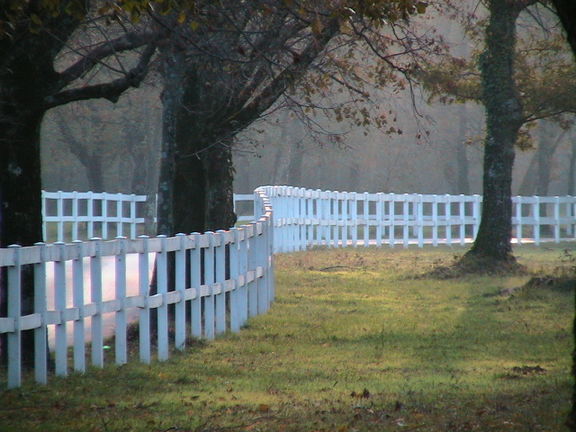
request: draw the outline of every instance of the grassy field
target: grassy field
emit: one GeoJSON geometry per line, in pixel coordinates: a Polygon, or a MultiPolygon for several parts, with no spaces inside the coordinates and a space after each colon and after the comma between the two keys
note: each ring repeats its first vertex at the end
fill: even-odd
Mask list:
{"type": "MultiPolygon", "coordinates": [[[[75,376],[65,380],[53,379],[48,387],[32,386],[0,393],[0,431],[310,431],[343,432],[362,431],[564,431],[563,422],[570,407],[572,382],[569,375],[572,344],[571,325],[574,309],[574,292],[544,285],[514,292],[511,297],[500,292],[522,286],[530,277],[469,277],[439,281],[420,276],[437,266],[449,264],[466,250],[458,248],[321,250],[278,256],[276,263],[278,298],[269,314],[255,318],[239,335],[228,334],[208,344],[200,342],[167,362],[149,366],[136,364],[90,371],[86,376],[75,376]]],[[[569,272],[575,269],[576,245],[536,247],[521,246],[514,250],[520,261],[536,273],[569,272]]]]}

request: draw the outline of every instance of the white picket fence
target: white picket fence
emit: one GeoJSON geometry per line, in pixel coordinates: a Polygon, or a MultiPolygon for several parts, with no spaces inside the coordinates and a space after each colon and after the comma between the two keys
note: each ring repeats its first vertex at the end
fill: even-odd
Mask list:
{"type": "Polygon", "coordinates": [[[52,192],[42,191],[43,237],[45,241],[56,241],[60,242],[97,237],[106,238],[121,236],[127,236],[133,239],[143,232],[145,221],[144,217],[137,215],[142,214],[141,207],[147,200],[147,195],[101,193],[89,192],[52,192]]]}
{"type": "Polygon", "coordinates": [[[128,315],[136,311],[139,337],[138,348],[140,361],[148,363],[152,360],[153,344],[150,328],[151,312],[156,311],[156,359],[168,359],[171,345],[180,350],[184,349],[187,336],[210,338],[227,330],[237,332],[249,317],[266,312],[274,297],[273,264],[272,210],[263,190],[257,190],[254,195],[257,220],[241,227],[222,231],[151,238],[142,235],[136,239],[118,238],[108,241],[97,239],[85,242],[77,240],[71,243],[38,244],[30,247],[11,246],[0,250],[0,270],[5,270],[8,298],[8,317],[0,317],[0,334],[6,333],[8,360],[6,382],[8,389],[22,385],[22,332],[34,332],[34,380],[44,384],[48,380],[47,357],[47,343],[52,340],[56,376],[66,376],[70,371],[85,372],[88,363],[102,368],[107,350],[113,351],[116,365],[128,362],[128,315]],[[28,268],[33,272],[34,312],[22,316],[21,295],[28,268]],[[149,295],[151,253],[156,255],[157,294],[149,295]],[[104,321],[111,316],[113,320],[113,349],[105,344],[106,339],[104,321]],[[170,283],[169,263],[174,260],[174,282],[170,283]],[[102,280],[114,274],[109,286],[104,285],[102,280]],[[169,318],[169,307],[174,308],[174,321],[169,318]],[[127,263],[131,258],[135,265],[128,268],[127,263]],[[72,366],[67,363],[72,354],[72,366]]]}
{"type": "MultiPolygon", "coordinates": [[[[480,222],[480,196],[384,194],[322,191],[282,186],[259,187],[252,195],[237,195],[236,202],[250,199],[256,212],[254,221],[240,227],[213,233],[150,237],[80,240],[26,247],[14,246],[0,250],[0,273],[8,287],[8,315],[0,318],[0,335],[6,334],[8,359],[6,382],[8,389],[22,385],[22,333],[34,333],[34,380],[42,384],[48,381],[47,348],[53,351],[56,376],[66,376],[70,371],[85,372],[88,363],[101,368],[112,354],[117,365],[129,361],[128,330],[130,320],[138,326],[138,359],[143,362],[168,359],[171,347],[182,350],[188,336],[211,339],[224,331],[238,331],[248,318],[267,311],[274,297],[273,253],[301,250],[311,246],[333,247],[383,245],[463,244],[473,240],[480,222]],[[21,293],[27,282],[34,286],[34,311],[22,315],[21,293]],[[156,262],[157,294],[149,295],[151,271],[156,262]],[[150,331],[152,318],[156,328],[155,335],[150,331]]],[[[573,241],[576,223],[576,197],[514,197],[514,227],[516,241],[573,241]]],[[[71,204],[72,214],[66,213],[65,199],[103,200],[133,209],[143,197],[109,194],[86,196],[60,194],[56,206],[64,222],[93,224],[130,223],[130,236],[134,237],[140,223],[132,210],[125,217],[121,211],[106,215],[82,213],[82,203],[71,204]]],[[[71,234],[78,239],[79,231],[72,226],[71,234]]],[[[124,229],[115,227],[116,235],[124,229]]],[[[59,225],[57,218],[48,220],[59,225]]]]}
{"type": "MultiPolygon", "coordinates": [[[[146,221],[143,215],[143,206],[148,200],[147,195],[123,194],[119,193],[71,192],[58,191],[54,192],[42,191],[43,235],[44,241],[51,242],[56,241],[60,242],[99,237],[104,239],[113,238],[117,236],[126,236],[134,240],[138,235],[145,234],[146,221]]],[[[249,222],[253,220],[253,208],[254,194],[234,194],[235,211],[239,213],[238,222],[249,222]]]]}
{"type": "MultiPolygon", "coordinates": [[[[275,213],[275,252],[287,252],[301,250],[311,246],[345,247],[351,246],[412,245],[464,244],[473,242],[480,226],[482,197],[478,195],[434,195],[340,192],[315,190],[285,186],[264,187],[275,213]]],[[[544,241],[575,241],[576,213],[576,197],[532,197],[514,196],[513,200],[513,242],[532,242],[538,244],[544,241]]]]}

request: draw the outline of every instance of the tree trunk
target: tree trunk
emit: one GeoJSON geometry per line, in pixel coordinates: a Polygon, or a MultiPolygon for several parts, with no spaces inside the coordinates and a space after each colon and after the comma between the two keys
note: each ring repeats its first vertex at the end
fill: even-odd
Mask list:
{"type": "Polygon", "coordinates": [[[235,225],[237,219],[234,213],[233,188],[234,169],[232,160],[231,143],[223,143],[212,147],[207,151],[202,154],[202,164],[203,168],[205,192],[204,193],[204,226],[205,230],[210,230],[227,229],[235,225]]]}
{"type": "Polygon", "coordinates": [[[469,169],[469,164],[467,156],[467,151],[466,136],[468,129],[468,112],[466,105],[461,105],[458,113],[459,121],[459,127],[458,138],[455,149],[457,161],[458,179],[458,189],[457,193],[468,195],[470,194],[469,169]]]}
{"type": "MultiPolygon", "coordinates": [[[[576,3],[571,0],[553,0],[553,3],[557,10],[564,28],[566,32],[568,41],[576,59],[576,3]]],[[[569,176],[569,193],[573,196],[575,192],[576,160],[576,143],[572,144],[572,153],[570,163],[569,176]]],[[[572,407],[567,420],[567,425],[570,431],[576,431],[576,385],[573,385],[572,400],[572,407]]],[[[576,379],[576,348],[572,350],[572,377],[576,379]]],[[[576,347],[576,315],[573,322],[573,338],[574,346],[576,347]]]]}
{"type": "Polygon", "coordinates": [[[520,10],[511,2],[492,0],[489,2],[490,20],[486,32],[486,47],[480,59],[480,65],[482,80],[482,95],[487,117],[487,133],[485,141],[482,218],[477,237],[472,248],[465,257],[472,259],[479,257],[486,258],[497,264],[516,262],[511,250],[512,221],[512,208],[511,195],[512,173],[515,154],[514,147],[522,121],[522,109],[513,78],[513,65],[515,42],[515,22],[520,10]]]}
{"type": "MultiPolygon", "coordinates": [[[[32,104],[3,101],[0,105],[0,141],[1,145],[0,172],[0,248],[14,244],[29,246],[42,240],[41,185],[40,156],[40,128],[44,112],[30,111],[32,104]]],[[[22,271],[22,315],[33,313],[34,291],[32,267],[28,266],[22,271]]],[[[33,333],[28,331],[23,333],[22,346],[24,357],[24,365],[29,366],[33,365],[33,333]]],[[[0,316],[7,316],[7,282],[5,268],[0,275],[0,316]]],[[[0,355],[4,360],[6,355],[6,335],[0,338],[0,355]]],[[[5,83],[0,83],[1,88],[5,83]]]]}

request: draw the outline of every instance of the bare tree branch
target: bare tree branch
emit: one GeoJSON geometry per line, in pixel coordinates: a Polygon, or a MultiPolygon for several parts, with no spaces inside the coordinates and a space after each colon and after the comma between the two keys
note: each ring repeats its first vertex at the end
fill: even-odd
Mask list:
{"type": "Polygon", "coordinates": [[[60,74],[60,79],[61,89],[75,80],[80,78],[92,69],[95,65],[100,64],[102,60],[116,53],[135,49],[147,44],[157,41],[161,36],[159,32],[155,31],[146,31],[148,32],[132,33],[125,34],[115,39],[109,41],[95,48],[88,53],[82,54],[82,58],[68,68],[60,74]]]}
{"type": "Polygon", "coordinates": [[[47,109],[66,104],[75,101],[97,98],[103,98],[111,101],[116,102],[122,93],[130,87],[138,87],[146,75],[148,67],[156,49],[156,43],[150,43],[143,52],[137,65],[132,69],[123,77],[106,83],[66,90],[47,97],[44,102],[44,108],[47,109]]]}

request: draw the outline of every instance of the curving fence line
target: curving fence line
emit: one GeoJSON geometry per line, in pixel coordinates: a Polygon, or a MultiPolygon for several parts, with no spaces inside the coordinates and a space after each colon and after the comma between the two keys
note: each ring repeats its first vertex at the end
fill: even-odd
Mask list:
{"type": "MultiPolygon", "coordinates": [[[[188,337],[211,339],[226,331],[238,331],[248,318],[266,312],[274,298],[273,253],[302,250],[311,246],[333,247],[383,245],[464,244],[473,240],[480,222],[481,196],[384,194],[322,191],[284,186],[259,187],[251,197],[255,214],[253,222],[230,230],[186,235],[128,238],[120,236],[113,240],[94,238],[88,241],[40,243],[30,247],[11,246],[0,250],[0,286],[7,287],[8,315],[0,318],[0,350],[8,357],[6,372],[0,371],[0,386],[19,387],[26,377],[45,384],[49,378],[48,361],[50,351],[56,376],[65,376],[72,371],[84,372],[89,364],[100,368],[107,362],[122,364],[134,359],[146,362],[168,359],[171,348],[183,350],[188,337]],[[33,351],[32,358],[23,358],[23,345],[33,341],[33,351]],[[22,363],[33,364],[34,376],[23,373],[22,363]],[[137,354],[128,343],[134,340],[137,328],[137,354]],[[34,297],[33,306],[22,300],[34,297]]],[[[516,242],[576,240],[576,197],[514,197],[514,234],[516,242]]],[[[94,223],[124,223],[121,208],[134,208],[143,197],[126,199],[116,194],[83,196],[76,194],[67,199],[104,200],[116,207],[117,212],[106,218],[101,214],[89,215],[94,223]]],[[[51,221],[57,224],[67,222],[81,224],[81,204],[72,204],[73,220],[51,221]]],[[[66,216],[63,204],[57,204],[60,216],[66,216]]],[[[127,217],[136,225],[135,212],[127,217]]],[[[237,200],[247,200],[248,195],[240,195],[237,200]]],[[[130,228],[133,237],[137,228],[130,228]]],[[[72,235],[79,233],[73,226],[72,235]]]]}
{"type": "Polygon", "coordinates": [[[151,238],[144,236],[135,239],[119,238],[108,241],[98,239],[68,243],[39,244],[29,247],[12,246],[0,250],[0,271],[7,287],[8,312],[6,317],[0,317],[0,335],[5,334],[3,349],[7,350],[6,387],[12,388],[21,386],[23,380],[22,363],[33,364],[35,382],[46,383],[48,379],[48,352],[53,350],[54,371],[57,376],[66,376],[70,371],[85,372],[88,363],[101,368],[108,359],[122,365],[129,360],[129,315],[135,313],[138,332],[138,359],[148,364],[153,358],[166,360],[172,348],[183,350],[188,336],[211,339],[228,330],[237,332],[249,317],[266,312],[274,298],[273,261],[272,209],[263,189],[258,189],[254,195],[256,220],[244,226],[221,231],[151,238]],[[33,358],[24,359],[22,346],[27,334],[34,339],[33,358]],[[156,293],[150,294],[152,253],[156,258],[156,293]],[[22,293],[34,292],[34,305],[23,308],[22,293]],[[107,338],[106,327],[112,330],[107,338]]]}
{"type": "MultiPolygon", "coordinates": [[[[478,195],[437,195],[345,192],[314,190],[284,186],[264,187],[275,211],[275,252],[287,252],[301,250],[311,246],[325,246],[329,247],[399,245],[405,246],[431,244],[462,245],[473,242],[480,226],[482,197],[478,195]]],[[[572,241],[576,239],[576,197],[570,196],[560,197],[514,196],[512,200],[513,206],[513,242],[519,243],[526,242],[530,243],[572,241]]]]}

